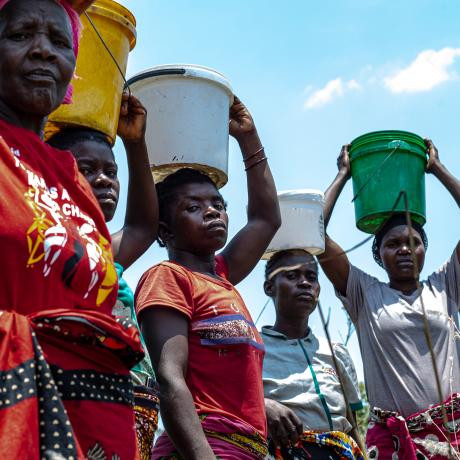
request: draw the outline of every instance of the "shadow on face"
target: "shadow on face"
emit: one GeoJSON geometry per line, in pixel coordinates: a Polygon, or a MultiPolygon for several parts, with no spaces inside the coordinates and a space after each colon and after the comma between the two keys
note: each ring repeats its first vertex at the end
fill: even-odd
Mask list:
{"type": "Polygon", "coordinates": [[[227,240],[228,232],[228,217],[224,200],[214,184],[207,178],[203,178],[201,173],[184,171],[178,174],[168,182],[158,184],[157,189],[160,208],[160,239],[167,246],[168,250],[179,250],[201,256],[207,256],[213,254],[224,246],[227,240]],[[199,178],[195,183],[193,178],[199,178]]]}
{"type": "Polygon", "coordinates": [[[113,217],[117,207],[119,196],[120,186],[117,174],[118,168],[111,147],[107,144],[90,140],[86,140],[76,144],[71,147],[71,151],[76,159],[79,171],[83,174],[89,183],[98,202],[103,212],[106,222],[109,222],[113,217]]]}
{"type": "Polygon", "coordinates": [[[7,3],[0,13],[0,104],[17,114],[25,113],[41,117],[47,116],[61,104],[74,72],[76,59],[73,49],[72,32],[69,18],[63,7],[53,0],[15,0],[7,3]]]}
{"type": "Polygon", "coordinates": [[[273,299],[277,315],[294,321],[303,320],[309,316],[313,312],[316,307],[320,291],[320,286],[318,278],[318,267],[314,257],[302,250],[292,250],[288,251],[283,251],[274,255],[272,259],[267,263],[266,278],[264,285],[265,294],[273,299]]]}
{"type": "Polygon", "coordinates": [[[389,229],[382,238],[379,249],[382,262],[390,280],[399,281],[406,281],[418,279],[420,273],[423,268],[425,259],[425,249],[423,239],[417,230],[413,229],[413,240],[414,246],[413,250],[411,249],[410,234],[410,228],[406,225],[398,225],[389,229]],[[414,263],[414,255],[418,269],[418,273],[416,273],[416,266],[414,263]]]}

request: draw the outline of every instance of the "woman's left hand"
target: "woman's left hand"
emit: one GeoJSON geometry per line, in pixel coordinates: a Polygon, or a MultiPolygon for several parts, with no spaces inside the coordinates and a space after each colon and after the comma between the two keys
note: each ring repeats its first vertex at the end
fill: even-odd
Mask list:
{"type": "Polygon", "coordinates": [[[239,99],[237,96],[234,96],[234,100],[233,104],[230,109],[230,116],[229,129],[230,135],[234,137],[239,143],[246,138],[256,133],[256,128],[252,117],[249,111],[243,103],[239,99]]]}
{"type": "Polygon", "coordinates": [[[434,144],[431,139],[424,139],[425,144],[427,148],[428,154],[428,159],[427,163],[426,170],[429,174],[433,172],[433,168],[438,165],[440,161],[439,158],[438,150],[434,144]]]}
{"type": "Polygon", "coordinates": [[[137,143],[144,140],[145,136],[146,127],[147,111],[138,99],[132,95],[128,95],[127,93],[123,93],[117,134],[121,137],[124,142],[133,143],[137,143]]]}

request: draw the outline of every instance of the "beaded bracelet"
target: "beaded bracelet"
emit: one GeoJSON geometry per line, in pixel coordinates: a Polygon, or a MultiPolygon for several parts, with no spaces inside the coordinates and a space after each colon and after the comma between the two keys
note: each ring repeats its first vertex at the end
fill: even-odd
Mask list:
{"type": "Polygon", "coordinates": [[[264,150],[264,148],[263,146],[259,149],[253,154],[248,157],[243,159],[244,163],[246,163],[255,157],[264,150]]]}

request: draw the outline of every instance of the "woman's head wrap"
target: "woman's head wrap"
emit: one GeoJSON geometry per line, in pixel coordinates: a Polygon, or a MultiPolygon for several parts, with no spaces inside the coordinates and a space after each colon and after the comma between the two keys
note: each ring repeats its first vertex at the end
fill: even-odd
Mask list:
{"type": "MultiPolygon", "coordinates": [[[[82,25],[78,14],[71,4],[68,0],[53,0],[57,3],[61,5],[66,12],[69,18],[72,32],[73,50],[76,58],[78,56],[79,42],[82,25]]],[[[71,104],[72,100],[73,86],[69,83],[66,94],[62,103],[65,104],[71,104]]],[[[0,0],[0,9],[1,9],[11,0],[0,0]]]]}
{"type": "MultiPolygon", "coordinates": [[[[395,214],[388,220],[376,234],[373,242],[372,249],[374,259],[378,265],[384,268],[382,260],[380,254],[380,247],[383,239],[386,234],[393,228],[399,226],[406,226],[407,224],[406,218],[405,214],[395,214]]],[[[425,250],[427,249],[428,245],[428,240],[425,232],[422,226],[411,218],[412,227],[420,236],[422,240],[425,250]]]]}

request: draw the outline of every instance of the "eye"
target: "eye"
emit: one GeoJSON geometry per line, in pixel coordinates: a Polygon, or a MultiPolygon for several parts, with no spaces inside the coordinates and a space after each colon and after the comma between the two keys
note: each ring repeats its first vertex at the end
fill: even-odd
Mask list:
{"type": "Polygon", "coordinates": [[[89,167],[83,166],[79,166],[79,170],[81,174],[82,174],[86,177],[90,175],[92,171],[89,167]]]}
{"type": "Polygon", "coordinates": [[[289,271],[285,273],[286,278],[289,280],[295,280],[297,277],[297,275],[295,271],[289,271]]]}
{"type": "Polygon", "coordinates": [[[185,209],[189,212],[195,212],[200,209],[199,206],[195,205],[190,205],[192,206],[189,206],[185,209]]]}
{"type": "Polygon", "coordinates": [[[71,49],[72,47],[68,41],[66,39],[62,38],[55,38],[52,40],[54,45],[58,47],[67,49],[71,49]]]}
{"type": "Polygon", "coordinates": [[[218,202],[214,204],[214,208],[219,211],[221,211],[225,210],[225,207],[224,203],[220,202],[218,202]]]}
{"type": "Polygon", "coordinates": [[[109,169],[111,170],[107,170],[106,173],[107,177],[114,179],[118,178],[117,177],[117,170],[113,169],[109,169]]]}
{"type": "Polygon", "coordinates": [[[8,34],[8,39],[15,41],[24,41],[30,38],[30,34],[29,33],[21,32],[16,32],[9,35],[8,34]]]}

